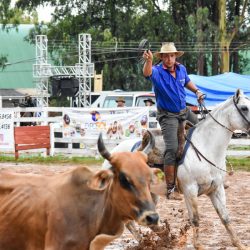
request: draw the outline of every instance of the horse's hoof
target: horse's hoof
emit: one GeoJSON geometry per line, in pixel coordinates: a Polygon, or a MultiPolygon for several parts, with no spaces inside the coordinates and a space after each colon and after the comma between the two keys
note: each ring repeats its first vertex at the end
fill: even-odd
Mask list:
{"type": "Polygon", "coordinates": [[[250,247],[249,246],[245,246],[241,244],[236,244],[238,245],[234,245],[236,246],[238,250],[250,250],[250,247]]]}
{"type": "Polygon", "coordinates": [[[250,250],[250,247],[246,246],[246,247],[239,248],[239,250],[250,250]]]}

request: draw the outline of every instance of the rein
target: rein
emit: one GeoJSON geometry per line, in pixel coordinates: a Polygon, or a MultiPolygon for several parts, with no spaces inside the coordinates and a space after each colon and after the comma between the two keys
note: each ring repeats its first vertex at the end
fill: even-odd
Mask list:
{"type": "MultiPolygon", "coordinates": [[[[203,103],[201,103],[199,104],[201,108],[199,109],[202,110],[202,116],[204,120],[204,114],[203,110],[205,110],[212,119],[221,126],[231,132],[236,137],[238,137],[237,134],[233,133],[235,132],[233,131],[221,123],[217,120],[212,115],[208,110],[203,103]]],[[[233,102],[237,110],[246,123],[250,126],[250,122],[245,116],[239,108],[237,104],[239,100],[239,98],[237,98],[237,101],[235,97],[233,97],[233,102]]]]}
{"type": "Polygon", "coordinates": [[[212,162],[203,155],[193,143],[185,134],[185,139],[190,143],[194,150],[196,154],[200,161],[201,161],[201,157],[209,163],[216,168],[229,174],[230,175],[234,174],[233,173],[232,165],[230,163],[231,169],[232,170],[228,171],[223,169],[219,167],[212,162]]]}
{"type": "Polygon", "coordinates": [[[205,105],[201,103],[202,104],[200,104],[203,108],[214,121],[218,124],[232,133],[234,134],[232,135],[235,135],[234,131],[233,131],[224,125],[214,118],[214,117],[208,110],[205,106],[205,105]]]}

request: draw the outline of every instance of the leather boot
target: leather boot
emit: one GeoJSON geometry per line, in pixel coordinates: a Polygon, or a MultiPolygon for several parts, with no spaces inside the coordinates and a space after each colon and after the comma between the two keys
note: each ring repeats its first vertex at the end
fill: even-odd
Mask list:
{"type": "Polygon", "coordinates": [[[166,193],[167,199],[176,200],[182,200],[182,198],[180,194],[177,190],[175,186],[175,166],[173,165],[166,165],[168,166],[164,166],[165,177],[167,186],[167,195],[166,193]]]}

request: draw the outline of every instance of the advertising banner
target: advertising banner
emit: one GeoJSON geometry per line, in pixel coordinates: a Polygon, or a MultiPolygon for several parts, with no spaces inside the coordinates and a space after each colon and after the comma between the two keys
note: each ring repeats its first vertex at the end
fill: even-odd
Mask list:
{"type": "Polygon", "coordinates": [[[10,149],[14,148],[14,112],[12,111],[6,111],[0,110],[0,149],[10,149]]]}
{"type": "Polygon", "coordinates": [[[148,127],[149,113],[148,109],[142,108],[118,108],[111,110],[112,109],[85,110],[78,110],[73,108],[66,111],[68,112],[63,114],[63,137],[77,137],[97,139],[100,132],[102,132],[104,139],[121,139],[141,137],[143,133],[148,127]]]}

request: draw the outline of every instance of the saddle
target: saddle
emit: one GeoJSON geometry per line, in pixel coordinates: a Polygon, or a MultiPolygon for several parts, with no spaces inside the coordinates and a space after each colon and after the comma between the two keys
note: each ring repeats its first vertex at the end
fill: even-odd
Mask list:
{"type": "Polygon", "coordinates": [[[193,127],[194,126],[190,121],[186,120],[179,123],[178,132],[178,147],[176,157],[178,162],[181,158],[182,158],[185,144],[186,141],[185,136],[186,135],[188,134],[189,129],[193,127]]]}
{"type": "MultiPolygon", "coordinates": [[[[164,162],[164,143],[162,137],[162,133],[160,129],[150,129],[151,134],[152,133],[156,140],[156,145],[148,155],[148,164],[150,167],[154,167],[159,168],[162,170],[163,170],[164,162]],[[162,142],[160,141],[159,143],[159,140],[162,140],[162,142]]],[[[150,136],[148,132],[145,132],[143,136],[140,144],[137,149],[138,151],[142,151],[147,145],[150,139],[150,136]]]]}
{"type": "MultiPolygon", "coordinates": [[[[164,142],[162,138],[162,133],[160,129],[153,129],[149,131],[156,137],[154,138],[161,138],[162,140],[163,141],[157,143],[157,141],[156,140],[156,145],[153,149],[148,155],[148,165],[151,167],[155,167],[159,168],[163,171],[164,161],[164,142]]],[[[186,141],[185,136],[188,132],[190,128],[194,126],[192,123],[186,120],[179,123],[178,132],[178,146],[176,158],[177,158],[177,162],[182,158],[184,150],[185,143],[186,141]]],[[[143,136],[142,140],[136,147],[138,151],[142,151],[146,146],[148,143],[150,138],[149,133],[146,132],[143,136]]]]}

